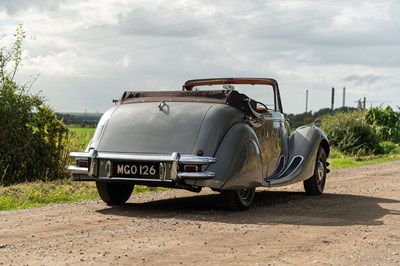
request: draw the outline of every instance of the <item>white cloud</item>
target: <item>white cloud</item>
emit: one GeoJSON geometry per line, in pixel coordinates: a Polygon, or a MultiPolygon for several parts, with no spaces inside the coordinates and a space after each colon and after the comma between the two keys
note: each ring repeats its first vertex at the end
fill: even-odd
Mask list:
{"type": "Polygon", "coordinates": [[[107,65],[104,61],[86,57],[82,57],[78,55],[75,51],[67,50],[62,52],[43,55],[31,56],[29,55],[28,51],[24,51],[23,56],[24,60],[23,62],[22,71],[25,72],[38,73],[50,76],[73,76],[78,77],[91,76],[95,76],[94,73],[107,65]]]}
{"type": "Polygon", "coordinates": [[[182,0],[169,2],[158,0],[141,1],[121,0],[76,1],[70,0],[44,1],[15,0],[0,2],[0,30],[6,34],[6,38],[0,41],[3,46],[12,36],[18,23],[22,21],[28,36],[35,35],[35,42],[27,39],[22,72],[27,75],[41,73],[36,85],[50,100],[50,104],[68,111],[81,110],[104,111],[109,105],[111,98],[118,98],[124,89],[178,89],[186,79],[206,77],[231,76],[265,76],[277,79],[280,84],[286,112],[298,113],[304,111],[305,90],[310,90],[310,109],[315,110],[330,106],[330,90],[332,86],[337,88],[348,87],[348,105],[362,97],[391,99],[393,105],[400,105],[400,96],[395,93],[400,87],[398,76],[400,65],[400,34],[399,6],[388,1],[301,1],[297,0],[275,1],[195,1],[182,0]]]}
{"type": "Polygon", "coordinates": [[[128,55],[126,55],[122,57],[117,63],[117,65],[121,65],[122,67],[127,68],[130,64],[130,56],[128,55]]]}

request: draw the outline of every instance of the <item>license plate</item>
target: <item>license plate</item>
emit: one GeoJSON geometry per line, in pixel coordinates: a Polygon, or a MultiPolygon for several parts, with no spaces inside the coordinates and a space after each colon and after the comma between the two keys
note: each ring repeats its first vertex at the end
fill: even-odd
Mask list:
{"type": "Polygon", "coordinates": [[[119,177],[136,178],[155,179],[159,179],[160,177],[160,167],[159,163],[135,162],[128,162],[124,161],[126,162],[115,162],[113,163],[114,167],[114,176],[119,177]]]}

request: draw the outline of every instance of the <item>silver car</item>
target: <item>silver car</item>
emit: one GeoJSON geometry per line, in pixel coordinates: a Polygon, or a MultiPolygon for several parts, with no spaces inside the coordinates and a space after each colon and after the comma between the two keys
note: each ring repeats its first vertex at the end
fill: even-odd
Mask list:
{"type": "Polygon", "coordinates": [[[182,91],[126,91],[113,107],[103,115],[85,152],[71,152],[70,156],[75,159],[76,164],[68,168],[74,181],[95,181],[100,196],[105,203],[112,205],[124,204],[129,198],[135,185],[175,188],[198,192],[205,186],[221,193],[225,208],[231,210],[245,210],[252,204],[256,187],[271,187],[284,186],[303,181],[305,192],[310,195],[321,195],[324,189],[328,164],[327,160],[330,150],[328,139],[318,125],[300,127],[291,132],[283,111],[278,85],[274,79],[264,78],[215,78],[209,79],[188,80],[183,86],[182,91]]]}

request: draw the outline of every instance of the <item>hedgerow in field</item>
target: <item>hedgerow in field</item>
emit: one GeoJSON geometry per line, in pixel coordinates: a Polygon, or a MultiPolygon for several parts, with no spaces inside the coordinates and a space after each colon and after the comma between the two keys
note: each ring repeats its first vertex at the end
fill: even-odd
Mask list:
{"type": "Polygon", "coordinates": [[[365,120],[363,111],[352,111],[350,112],[338,112],[333,115],[328,115],[323,117],[322,129],[325,131],[332,146],[336,147],[338,150],[347,154],[356,155],[360,155],[375,154],[380,152],[380,148],[379,143],[380,139],[370,124],[365,120]]]}
{"type": "Polygon", "coordinates": [[[377,107],[371,108],[366,112],[365,117],[366,121],[371,124],[377,134],[385,141],[390,141],[396,143],[400,143],[400,113],[393,110],[390,106],[385,107],[379,106],[381,107],[377,107]]]}
{"type": "Polygon", "coordinates": [[[43,97],[29,93],[29,86],[18,83],[14,79],[22,60],[22,43],[25,37],[21,24],[16,30],[14,43],[9,49],[0,43],[0,185],[5,185],[22,182],[37,180],[53,180],[61,177],[65,177],[65,167],[67,156],[65,147],[68,135],[68,130],[61,121],[57,120],[56,116],[53,110],[44,103],[43,97]]]}

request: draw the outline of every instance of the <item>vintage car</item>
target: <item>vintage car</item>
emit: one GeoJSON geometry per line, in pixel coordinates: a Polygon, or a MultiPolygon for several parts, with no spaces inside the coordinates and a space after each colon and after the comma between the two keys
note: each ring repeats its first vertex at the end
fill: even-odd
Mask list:
{"type": "Polygon", "coordinates": [[[264,78],[214,78],[208,79],[189,80],[183,86],[182,91],[126,91],[119,100],[114,100],[115,105],[103,115],[85,152],[71,152],[70,156],[75,159],[76,164],[68,168],[74,181],[95,181],[99,195],[104,202],[111,205],[123,204],[129,199],[135,185],[175,188],[198,192],[205,186],[221,194],[226,210],[245,210],[252,204],[256,187],[271,187],[284,186],[303,181],[305,192],[310,195],[321,195],[325,185],[330,147],[327,137],[317,125],[299,127],[291,134],[288,122],[283,112],[278,84],[274,79],[264,78]]]}

